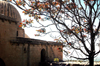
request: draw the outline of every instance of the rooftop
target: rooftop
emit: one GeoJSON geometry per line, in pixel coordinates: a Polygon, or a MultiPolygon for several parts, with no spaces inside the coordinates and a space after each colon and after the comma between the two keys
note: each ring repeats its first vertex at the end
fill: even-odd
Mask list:
{"type": "Polygon", "coordinates": [[[28,44],[37,45],[41,45],[39,44],[43,45],[47,45],[45,44],[51,45],[55,45],[59,46],[63,45],[63,44],[55,42],[47,41],[40,40],[36,39],[27,38],[19,37],[15,37],[17,38],[12,38],[11,43],[24,44],[28,44]]]}

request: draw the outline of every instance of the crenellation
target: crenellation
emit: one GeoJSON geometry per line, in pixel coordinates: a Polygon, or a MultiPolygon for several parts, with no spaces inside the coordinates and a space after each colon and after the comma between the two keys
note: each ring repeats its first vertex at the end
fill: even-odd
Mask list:
{"type": "Polygon", "coordinates": [[[7,16],[7,11],[6,8],[7,10],[6,6],[7,7],[5,2],[4,4],[4,15],[7,16]]]}
{"type": "Polygon", "coordinates": [[[7,9],[7,16],[9,16],[10,9],[9,8],[10,4],[8,4],[7,9]]]}
{"type": "Polygon", "coordinates": [[[3,3],[0,3],[0,14],[2,14],[3,16],[4,12],[3,9],[4,11],[4,8],[3,3]]]}
{"type": "Polygon", "coordinates": [[[8,20],[8,19],[13,22],[16,22],[16,19],[18,23],[18,21],[21,22],[21,20],[20,16],[18,12],[15,8],[15,7],[10,4],[5,2],[6,1],[0,1],[0,18],[5,19],[3,20],[8,20]],[[7,19],[7,17],[8,17],[8,18],[7,19]]]}

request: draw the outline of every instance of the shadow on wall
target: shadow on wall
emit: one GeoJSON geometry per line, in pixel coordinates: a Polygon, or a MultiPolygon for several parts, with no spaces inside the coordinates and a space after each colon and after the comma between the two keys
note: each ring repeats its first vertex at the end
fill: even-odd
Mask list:
{"type": "Polygon", "coordinates": [[[3,60],[0,58],[0,66],[6,66],[3,60]]]}

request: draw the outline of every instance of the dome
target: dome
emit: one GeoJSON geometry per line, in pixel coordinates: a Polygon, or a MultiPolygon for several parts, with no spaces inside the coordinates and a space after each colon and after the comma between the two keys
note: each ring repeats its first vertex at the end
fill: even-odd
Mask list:
{"type": "Polygon", "coordinates": [[[6,19],[11,20],[9,21],[13,20],[11,21],[16,21],[17,23],[17,24],[21,22],[21,18],[19,13],[17,9],[12,5],[9,3],[5,1],[0,1],[0,18],[4,18],[3,17],[6,19]]]}

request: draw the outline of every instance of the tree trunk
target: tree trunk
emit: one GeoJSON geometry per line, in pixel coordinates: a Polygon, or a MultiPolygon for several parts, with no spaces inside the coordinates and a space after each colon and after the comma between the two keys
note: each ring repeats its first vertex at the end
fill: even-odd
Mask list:
{"type": "Polygon", "coordinates": [[[89,59],[89,66],[94,66],[94,58],[93,54],[90,54],[89,59]]]}

